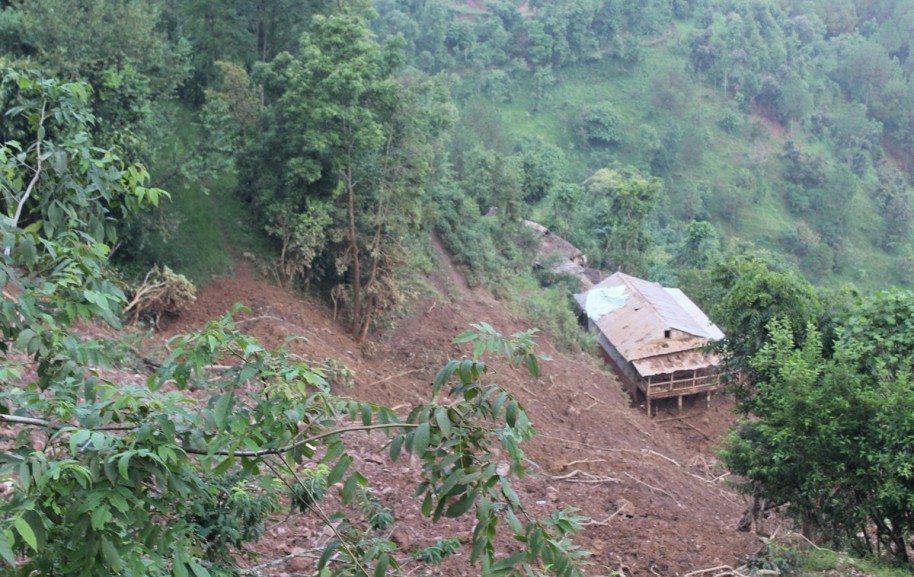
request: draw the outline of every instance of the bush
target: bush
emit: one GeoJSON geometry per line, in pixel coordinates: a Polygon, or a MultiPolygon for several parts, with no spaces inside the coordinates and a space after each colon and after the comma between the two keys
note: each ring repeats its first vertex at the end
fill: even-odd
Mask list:
{"type": "Polygon", "coordinates": [[[621,117],[610,102],[601,102],[584,109],[582,123],[582,130],[586,140],[592,144],[610,146],[621,142],[624,138],[624,132],[621,117]]]}

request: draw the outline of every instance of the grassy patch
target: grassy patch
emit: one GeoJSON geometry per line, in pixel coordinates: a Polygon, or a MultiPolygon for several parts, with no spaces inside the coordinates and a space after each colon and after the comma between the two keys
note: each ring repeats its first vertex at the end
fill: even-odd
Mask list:
{"type": "Polygon", "coordinates": [[[806,577],[910,577],[912,573],[911,568],[874,557],[856,558],[845,553],[824,548],[810,547],[807,542],[790,538],[790,543],[783,542],[781,537],[778,542],[768,542],[756,553],[748,557],[747,562],[748,574],[765,571],[772,571],[785,576],[806,577]]]}
{"type": "MultiPolygon", "coordinates": [[[[214,176],[209,174],[197,176],[177,172],[160,185],[171,193],[171,200],[164,201],[156,213],[145,216],[132,224],[128,233],[136,237],[130,250],[133,257],[118,263],[128,276],[140,277],[155,264],[168,266],[177,273],[182,274],[196,284],[204,283],[214,277],[232,274],[234,259],[247,252],[265,259],[273,258],[274,250],[268,237],[251,218],[250,210],[235,194],[236,178],[230,169],[214,176]]],[[[200,138],[200,131],[193,112],[182,107],[173,111],[170,118],[171,128],[166,132],[168,141],[162,148],[176,151],[174,155],[177,159],[194,153],[200,138]]]]}
{"type": "Polygon", "coordinates": [[[577,290],[577,280],[570,277],[551,278],[545,287],[530,274],[519,274],[511,281],[513,289],[506,297],[512,310],[532,326],[547,333],[557,348],[565,352],[595,352],[596,339],[595,335],[588,333],[580,326],[571,301],[573,291],[577,290]]]}
{"type": "Polygon", "coordinates": [[[222,215],[218,213],[216,195],[229,196],[215,191],[208,193],[195,186],[187,186],[178,192],[173,192],[171,204],[165,210],[173,216],[174,227],[173,232],[156,251],[164,264],[198,284],[210,278],[230,274],[232,270],[232,258],[221,230],[222,215]]]}
{"type": "Polygon", "coordinates": [[[875,559],[856,559],[842,553],[824,549],[811,549],[800,552],[794,552],[795,565],[787,574],[805,577],[864,577],[910,577],[912,573],[910,568],[886,563],[875,559]]]}

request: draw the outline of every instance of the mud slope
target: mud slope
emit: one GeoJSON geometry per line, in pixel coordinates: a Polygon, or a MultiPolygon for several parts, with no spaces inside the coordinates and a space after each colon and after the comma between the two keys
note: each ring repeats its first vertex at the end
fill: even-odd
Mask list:
{"type": "MultiPolygon", "coordinates": [[[[716,398],[706,413],[703,402],[687,408],[686,418],[674,420],[662,411],[652,422],[641,409],[631,407],[617,380],[588,355],[564,355],[555,350],[546,336],[540,336],[537,345],[555,359],[545,364],[539,383],[512,369],[501,369],[495,380],[522,400],[539,434],[524,447],[532,463],[531,474],[518,484],[519,493],[532,514],[545,515],[555,508],[576,507],[595,521],[582,534],[580,544],[594,553],[593,576],[624,568],[624,575],[683,575],[693,570],[736,564],[758,546],[753,536],[735,531],[745,503],[725,485],[725,472],[716,465],[711,449],[732,419],[726,401],[716,398]]],[[[294,351],[319,359],[334,357],[356,371],[356,386],[339,393],[404,409],[426,398],[433,375],[442,364],[465,353],[449,342],[473,322],[485,320],[505,334],[529,328],[484,290],[469,289],[440,246],[441,266],[431,282],[439,288],[439,296],[411,304],[410,312],[392,328],[361,347],[352,341],[324,305],[301,299],[258,279],[249,265],[238,263],[235,277],[217,281],[200,290],[195,306],[166,328],[166,335],[189,330],[223,314],[239,301],[253,308],[240,326],[274,347],[291,335],[306,337],[292,345],[294,351]]],[[[435,527],[422,519],[412,498],[417,470],[407,462],[389,463],[375,452],[380,444],[361,436],[356,452],[380,499],[395,512],[398,523],[392,538],[409,549],[431,545],[435,538],[470,532],[471,520],[451,521],[435,527]]],[[[300,554],[264,574],[307,574],[314,567],[306,552],[330,537],[312,518],[297,517],[271,529],[260,546],[267,559],[300,554]]],[[[467,566],[466,557],[453,560],[440,569],[447,575],[476,575],[479,569],[467,566]]],[[[411,560],[401,559],[406,571],[411,560]]]]}

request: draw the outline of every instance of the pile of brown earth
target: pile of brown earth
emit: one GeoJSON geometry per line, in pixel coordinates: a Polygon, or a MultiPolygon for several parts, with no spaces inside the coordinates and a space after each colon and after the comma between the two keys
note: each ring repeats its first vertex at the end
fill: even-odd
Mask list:
{"type": "MultiPolygon", "coordinates": [[[[667,577],[719,566],[738,566],[759,547],[757,536],[735,530],[747,505],[727,484],[727,475],[714,458],[713,448],[733,420],[728,399],[714,398],[708,411],[703,400],[687,406],[682,416],[662,411],[651,421],[642,409],[633,406],[615,377],[590,356],[560,354],[546,336],[537,337],[538,348],[555,359],[543,365],[543,378],[534,382],[525,372],[502,368],[494,380],[520,398],[536,428],[538,436],[524,446],[531,463],[530,474],[516,486],[530,513],[543,516],[555,509],[575,507],[594,521],[581,534],[579,544],[593,553],[592,574],[657,575],[667,577]]],[[[290,336],[305,337],[292,343],[293,351],[316,359],[335,358],[355,371],[355,385],[339,393],[395,407],[405,413],[411,405],[427,399],[431,380],[442,363],[467,353],[449,342],[475,322],[486,321],[505,335],[529,328],[483,289],[470,289],[441,248],[440,276],[428,280],[439,288],[439,296],[412,303],[409,314],[367,344],[357,345],[323,305],[305,300],[259,279],[249,264],[238,262],[235,275],[201,288],[196,302],[164,328],[163,337],[190,330],[224,314],[238,301],[252,308],[240,327],[274,347],[290,336]]],[[[426,547],[439,538],[470,534],[472,520],[447,520],[436,526],[423,519],[413,497],[417,476],[415,464],[404,460],[391,465],[380,450],[382,440],[359,436],[355,453],[381,502],[393,511],[397,522],[392,538],[407,549],[426,547]]],[[[258,548],[267,560],[289,556],[288,560],[261,573],[275,575],[312,574],[314,559],[310,552],[328,539],[327,531],[311,516],[298,516],[271,528],[258,548]]],[[[459,555],[440,568],[443,575],[475,575],[479,571],[459,555]]]]}

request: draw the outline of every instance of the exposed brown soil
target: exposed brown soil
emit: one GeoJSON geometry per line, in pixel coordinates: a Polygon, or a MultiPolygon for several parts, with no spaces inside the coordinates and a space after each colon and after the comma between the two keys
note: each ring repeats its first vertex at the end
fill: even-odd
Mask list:
{"type": "Polygon", "coordinates": [[[755,119],[760,120],[765,126],[773,137],[777,140],[783,140],[786,132],[786,128],[774,115],[771,111],[755,102],[751,102],[750,105],[751,116],[755,119]]]}
{"type": "MultiPolygon", "coordinates": [[[[576,507],[597,522],[585,528],[579,543],[594,554],[591,574],[600,576],[621,568],[627,576],[653,575],[672,576],[722,565],[735,566],[759,545],[755,536],[735,530],[746,504],[726,484],[726,473],[717,463],[711,450],[733,420],[728,399],[714,398],[708,411],[702,401],[687,405],[683,418],[675,420],[675,402],[651,420],[629,400],[616,378],[590,356],[558,353],[546,336],[538,337],[538,347],[555,359],[545,364],[539,383],[511,368],[499,370],[495,380],[520,398],[539,434],[524,447],[531,462],[530,474],[515,486],[530,512],[543,516],[557,508],[576,507]],[[599,482],[582,483],[584,472],[599,482]]],[[[193,329],[227,312],[237,301],[253,308],[241,327],[274,347],[293,334],[307,339],[293,343],[294,350],[320,360],[332,356],[356,371],[356,386],[338,393],[393,406],[402,411],[429,396],[429,384],[438,368],[450,358],[458,358],[467,352],[449,342],[473,322],[485,320],[505,334],[529,328],[486,291],[469,288],[438,243],[442,263],[431,282],[438,287],[439,296],[413,303],[396,325],[361,347],[353,341],[324,305],[291,294],[259,279],[249,264],[238,262],[235,277],[218,280],[199,290],[196,304],[164,328],[165,336],[193,329]]],[[[379,450],[382,438],[353,437],[356,457],[382,502],[394,511],[398,523],[392,538],[408,550],[431,545],[436,538],[470,534],[472,519],[450,520],[434,526],[420,516],[413,494],[418,477],[416,464],[404,460],[391,465],[379,450]]],[[[326,542],[330,533],[311,517],[295,517],[270,529],[258,548],[264,555],[261,561],[304,553],[326,542]]],[[[304,555],[267,570],[265,574],[312,574],[314,560],[304,555]]],[[[476,575],[479,567],[469,567],[465,554],[441,567],[443,575],[476,575]]],[[[412,560],[404,556],[401,561],[407,569],[412,560]]]]}

